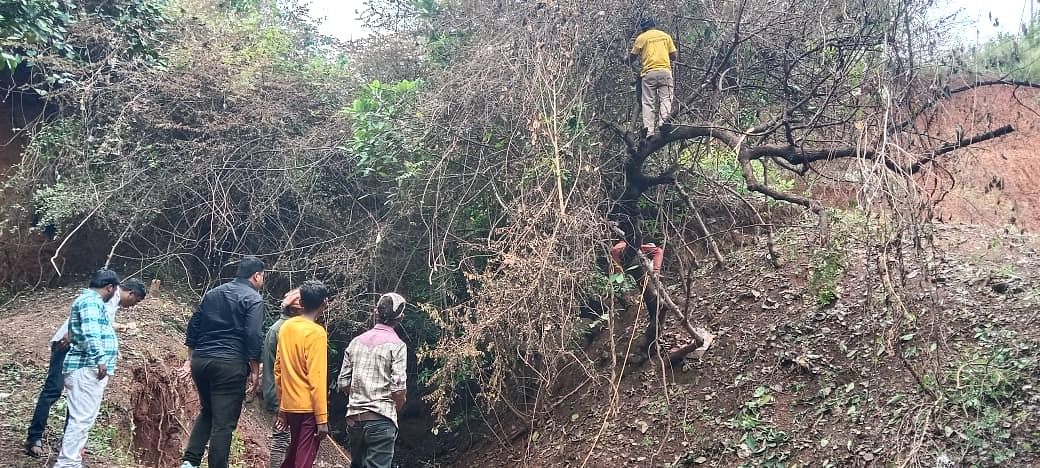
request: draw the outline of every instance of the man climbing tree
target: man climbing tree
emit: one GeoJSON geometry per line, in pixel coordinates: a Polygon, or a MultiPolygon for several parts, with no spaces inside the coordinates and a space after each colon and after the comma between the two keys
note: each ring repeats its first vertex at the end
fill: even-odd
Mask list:
{"type": "Polygon", "coordinates": [[[674,84],[670,62],[677,59],[677,50],[670,35],[656,28],[656,21],[651,18],[645,18],[640,24],[641,33],[637,37],[630,52],[630,62],[640,61],[641,110],[645,135],[648,139],[655,134],[658,126],[667,133],[672,125],[667,121],[671,114],[674,84]]]}

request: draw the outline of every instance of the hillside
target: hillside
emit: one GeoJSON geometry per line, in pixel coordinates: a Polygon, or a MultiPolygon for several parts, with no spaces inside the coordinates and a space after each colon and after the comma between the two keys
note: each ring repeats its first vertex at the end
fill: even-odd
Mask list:
{"type": "MultiPolygon", "coordinates": [[[[716,345],[701,362],[689,359],[673,370],[660,362],[628,368],[620,381],[613,381],[607,367],[586,368],[556,390],[559,395],[573,394],[559,402],[548,418],[511,438],[510,430],[522,428],[520,421],[489,438],[485,446],[464,457],[458,466],[502,466],[505,460],[517,466],[868,466],[908,462],[910,466],[1032,466],[1040,461],[1034,441],[1039,429],[1040,305],[1036,291],[1040,237],[965,226],[935,226],[935,246],[908,256],[900,281],[908,287],[909,311],[902,317],[878,285],[866,284],[866,271],[873,269],[859,241],[848,244],[846,269],[838,282],[841,298],[823,309],[807,283],[810,257],[792,242],[783,247],[797,259],[776,271],[764,263],[760,249],[734,253],[730,270],[695,272],[695,294],[690,303],[697,317],[720,335],[716,345]]],[[[607,348],[608,337],[601,337],[587,351],[594,357],[607,348]]],[[[625,330],[635,315],[631,310],[617,328],[625,330]]],[[[888,266],[898,272],[900,264],[893,257],[888,266]]],[[[624,334],[618,335],[619,347],[626,343],[624,334]]]]}
{"type": "MultiPolygon", "coordinates": [[[[1034,288],[1040,279],[1040,237],[967,226],[936,226],[933,246],[905,258],[906,271],[897,280],[907,284],[910,315],[899,317],[879,286],[864,284],[869,265],[862,241],[852,240],[845,247],[846,268],[837,284],[841,299],[822,310],[807,280],[811,255],[790,238],[780,244],[793,260],[776,271],[763,260],[761,249],[750,248],[729,254],[733,269],[696,271],[691,303],[697,318],[718,334],[718,342],[702,361],[687,359],[680,368],[670,369],[657,362],[627,368],[621,381],[611,381],[608,333],[601,333],[585,350],[597,363],[560,381],[553,412],[531,427],[515,419],[442,466],[574,466],[713,466],[760,465],[869,466],[874,461],[900,461],[899,454],[914,453],[925,466],[999,465],[1027,466],[1040,462],[1031,441],[1040,429],[1040,362],[1040,300],[1034,288]]],[[[174,383],[171,372],[183,354],[180,332],[187,306],[176,298],[151,299],[120,315],[122,366],[110,386],[102,418],[93,435],[88,459],[105,466],[151,466],[178,453],[194,409],[189,382],[174,383]]],[[[45,341],[63,319],[75,289],[56,289],[22,297],[7,306],[0,355],[0,398],[4,403],[0,456],[19,467],[47,466],[20,455],[19,443],[46,364],[45,341]]],[[[266,457],[266,424],[253,402],[244,415],[236,451],[240,466],[255,466],[266,457]]],[[[633,319],[645,316],[632,308],[617,323],[616,345],[624,348],[633,319]]],[[[52,416],[49,444],[54,448],[60,422],[60,402],[52,416]]],[[[676,343],[680,338],[668,333],[665,343],[676,343]]],[[[890,269],[899,272],[899,262],[891,258],[890,269]]]]}
{"type": "MultiPolygon", "coordinates": [[[[198,403],[191,382],[175,376],[184,352],[183,329],[199,291],[231,276],[245,255],[262,259],[269,313],[286,291],[312,278],[331,286],[327,326],[333,375],[346,343],[367,327],[374,298],[392,290],[408,298],[400,336],[408,344],[408,401],[402,409],[395,460],[403,466],[883,466],[946,468],[957,466],[1040,466],[1037,258],[1040,205],[1034,179],[1040,168],[1040,94],[1032,84],[972,87],[952,42],[950,18],[934,0],[880,2],[679,0],[529,1],[366,0],[353,12],[372,34],[350,41],[327,36],[306,5],[270,0],[61,0],[11,2],[0,22],[0,304],[0,465],[47,466],[22,456],[18,445],[47,360],[47,338],[64,318],[83,276],[105,264],[127,276],[161,280],[170,290],[119,316],[122,359],[91,440],[88,462],[96,466],[175,466],[198,403]],[[686,355],[706,339],[698,325],[718,335],[703,359],[686,355]],[[664,248],[662,276],[639,255],[664,248]]],[[[263,466],[271,422],[253,400],[247,406],[232,449],[238,467],[263,466]]],[[[343,396],[334,392],[329,401],[333,437],[344,442],[343,396]]],[[[61,406],[54,410],[47,448],[54,449],[61,432],[61,406]]],[[[322,465],[342,463],[329,442],[322,465]]]]}
{"type": "Polygon", "coordinates": [[[958,126],[966,134],[974,134],[1004,123],[1012,123],[1016,131],[1010,135],[956,152],[942,164],[944,171],[933,171],[922,178],[937,202],[936,216],[940,221],[997,226],[1010,225],[1033,232],[1040,230],[1040,183],[1037,179],[1040,167],[1040,90],[1003,85],[985,87],[956,95],[938,109],[930,128],[930,134],[951,139],[958,126]]]}

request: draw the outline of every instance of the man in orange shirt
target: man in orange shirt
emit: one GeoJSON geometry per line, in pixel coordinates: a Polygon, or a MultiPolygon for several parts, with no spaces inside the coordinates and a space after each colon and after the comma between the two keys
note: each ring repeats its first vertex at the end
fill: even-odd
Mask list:
{"type": "Polygon", "coordinates": [[[280,411],[279,424],[289,426],[291,441],[281,468],[311,468],[314,464],[321,439],[328,435],[327,372],[328,341],[325,329],[315,321],[327,304],[327,288],[319,281],[311,280],[303,283],[299,289],[300,299],[303,310],[300,315],[288,319],[283,323],[279,332],[274,369],[280,411]]]}
{"type": "Polygon", "coordinates": [[[647,138],[653,137],[660,123],[662,131],[667,133],[672,125],[666,122],[671,113],[674,85],[671,67],[671,62],[677,59],[677,50],[671,36],[657,28],[654,19],[646,18],[640,24],[641,34],[638,35],[630,52],[630,61],[640,60],[642,67],[640,71],[642,116],[647,138]],[[659,102],[660,111],[655,106],[659,102]]]}

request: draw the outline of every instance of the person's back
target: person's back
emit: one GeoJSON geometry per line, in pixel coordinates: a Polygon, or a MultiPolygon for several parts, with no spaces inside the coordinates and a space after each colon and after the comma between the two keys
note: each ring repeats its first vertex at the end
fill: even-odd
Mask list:
{"type": "Polygon", "coordinates": [[[377,324],[374,328],[353,339],[349,345],[346,354],[349,358],[354,369],[355,378],[351,382],[348,404],[347,417],[368,411],[382,415],[396,422],[397,416],[391,393],[393,388],[403,388],[405,383],[401,378],[402,372],[395,374],[394,363],[402,358],[406,358],[406,346],[391,327],[383,324],[377,324]],[[358,375],[363,369],[364,377],[358,375]]]}
{"type": "Polygon", "coordinates": [[[642,66],[640,74],[644,76],[652,70],[671,70],[671,62],[670,55],[676,51],[674,43],[670,35],[658,29],[648,29],[642,33],[636,38],[633,50],[638,51],[642,66]]]}
{"type": "Polygon", "coordinates": [[[327,423],[327,333],[323,327],[303,316],[298,316],[286,320],[280,329],[276,353],[277,359],[275,380],[281,411],[291,413],[314,413],[318,424],[327,423]]]}
{"type": "Polygon", "coordinates": [[[674,83],[671,67],[673,61],[679,56],[671,36],[657,28],[653,19],[645,18],[640,25],[642,33],[637,36],[629,53],[631,60],[639,59],[642,65],[639,77],[641,110],[645,135],[651,138],[656,132],[660,124],[667,133],[672,127],[668,121],[671,115],[674,83]]]}
{"type": "Polygon", "coordinates": [[[290,443],[281,466],[285,468],[311,468],[316,458],[320,442],[328,433],[327,380],[328,376],[327,359],[328,344],[326,330],[315,321],[327,306],[327,289],[320,281],[310,280],[300,286],[300,299],[303,309],[300,315],[286,320],[279,331],[276,350],[275,379],[280,408],[279,421],[288,427],[291,434],[290,443]]]}
{"type": "Polygon", "coordinates": [[[245,257],[239,262],[236,279],[207,292],[193,314],[188,324],[185,343],[189,349],[189,355],[181,374],[190,374],[198,392],[201,409],[192,429],[188,444],[182,457],[182,468],[195,468],[199,466],[204,453],[209,446],[209,468],[224,468],[228,466],[233,431],[237,426],[246,391],[257,384],[262,347],[261,331],[265,314],[264,304],[258,292],[264,281],[263,262],[255,257],[245,257]]]}
{"type": "Polygon", "coordinates": [[[351,454],[354,460],[351,467],[360,466],[382,468],[391,466],[396,438],[399,426],[398,413],[406,399],[406,370],[407,348],[393,329],[403,321],[405,301],[403,297],[395,293],[388,293],[380,297],[374,314],[376,323],[372,329],[353,339],[345,351],[338,383],[340,390],[350,395],[346,412],[351,454]]]}
{"type": "Polygon", "coordinates": [[[261,346],[258,334],[254,335],[248,333],[251,326],[250,320],[257,319],[249,314],[260,309],[259,320],[263,318],[263,300],[258,291],[245,279],[238,278],[211,289],[205,294],[189,324],[187,332],[187,345],[193,349],[193,356],[200,357],[234,359],[244,360],[258,358],[261,346]]]}

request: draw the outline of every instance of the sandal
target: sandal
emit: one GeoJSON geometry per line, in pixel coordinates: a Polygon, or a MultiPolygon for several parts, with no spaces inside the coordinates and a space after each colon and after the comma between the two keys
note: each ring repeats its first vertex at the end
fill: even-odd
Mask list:
{"type": "Polygon", "coordinates": [[[37,440],[30,442],[26,442],[24,446],[26,455],[35,458],[40,458],[44,456],[45,452],[43,445],[42,440],[37,440]]]}

